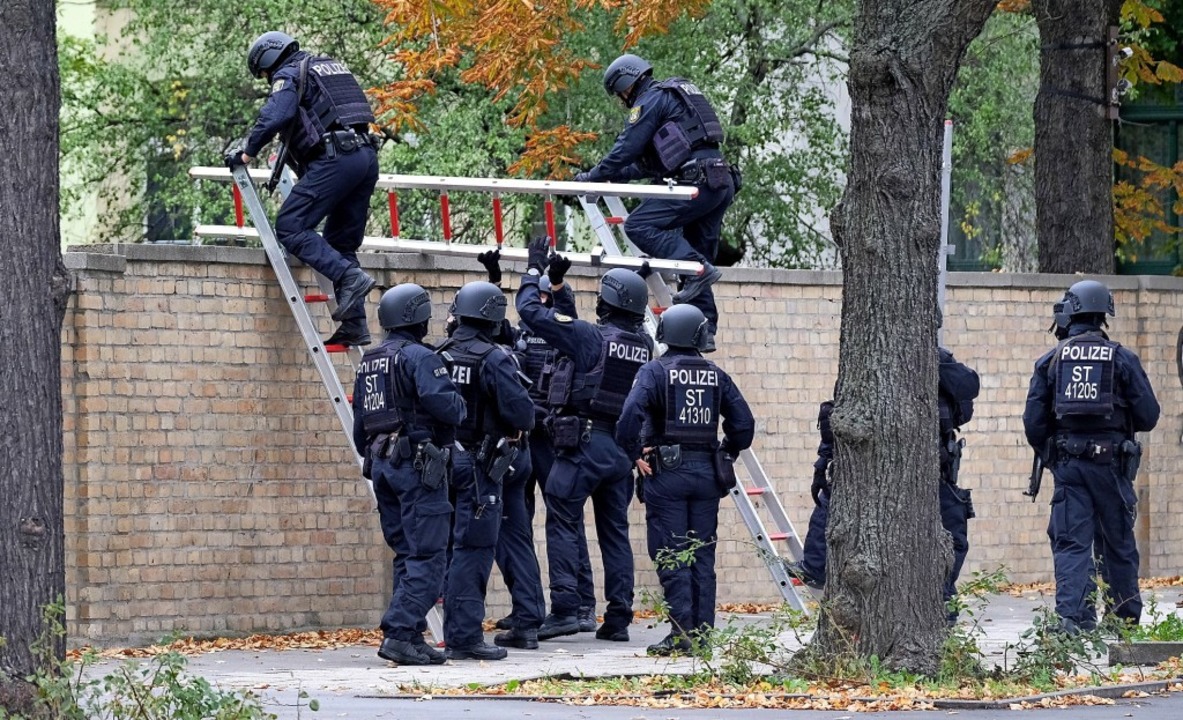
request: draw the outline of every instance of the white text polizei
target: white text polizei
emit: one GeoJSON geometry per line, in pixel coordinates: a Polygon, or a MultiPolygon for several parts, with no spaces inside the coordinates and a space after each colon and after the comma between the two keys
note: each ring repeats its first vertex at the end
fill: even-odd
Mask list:
{"type": "Polygon", "coordinates": [[[649,352],[647,348],[626,344],[614,342],[609,342],[608,356],[614,358],[634,362],[642,363],[649,361],[649,352]]]}
{"type": "Polygon", "coordinates": [[[669,384],[674,385],[718,386],[718,374],[716,370],[700,369],[669,369],[669,384]]]}
{"type": "Polygon", "coordinates": [[[1111,361],[1113,358],[1113,347],[1105,345],[1087,345],[1067,344],[1061,350],[1060,359],[1074,361],[1111,361]]]}

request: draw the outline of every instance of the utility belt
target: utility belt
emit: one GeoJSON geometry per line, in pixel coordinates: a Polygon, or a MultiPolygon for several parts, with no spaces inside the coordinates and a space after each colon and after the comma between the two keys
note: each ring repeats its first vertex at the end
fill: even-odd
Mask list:
{"type": "Polygon", "coordinates": [[[616,422],[612,421],[584,417],[576,415],[552,415],[546,419],[546,427],[551,436],[553,447],[560,450],[574,449],[585,443],[590,442],[592,430],[599,430],[614,436],[616,427],[616,422]]]}
{"type": "Polygon", "coordinates": [[[670,470],[678,468],[685,462],[699,462],[714,463],[717,451],[708,445],[686,444],[670,444],[668,445],[657,445],[651,450],[646,459],[653,468],[655,473],[661,470],[670,470]]]}
{"type": "Polygon", "coordinates": [[[317,147],[322,149],[324,157],[331,159],[339,153],[344,154],[352,152],[363,147],[372,147],[376,149],[380,143],[376,135],[368,133],[359,133],[352,129],[339,130],[327,132],[321,135],[321,140],[317,147]]]}
{"type": "Polygon", "coordinates": [[[1063,459],[1069,457],[1088,460],[1098,464],[1109,464],[1119,457],[1123,443],[1123,438],[1111,436],[1056,435],[1054,443],[1058,459],[1063,459]]]}
{"type": "Polygon", "coordinates": [[[415,443],[410,441],[407,437],[394,434],[379,434],[370,444],[370,456],[387,460],[399,459],[412,461],[413,468],[420,472],[420,480],[423,486],[431,491],[437,489],[445,482],[450,480],[452,472],[452,449],[448,447],[439,447],[430,441],[415,443]]]}
{"type": "Polygon", "coordinates": [[[693,158],[685,162],[672,173],[671,177],[677,184],[684,185],[705,186],[712,190],[721,190],[733,183],[731,169],[725,159],[721,157],[706,157],[702,158],[693,158]]]}

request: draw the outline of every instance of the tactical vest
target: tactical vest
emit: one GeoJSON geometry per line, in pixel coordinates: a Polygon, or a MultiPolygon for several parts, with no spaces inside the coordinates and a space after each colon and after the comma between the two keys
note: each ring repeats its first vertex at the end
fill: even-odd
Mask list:
{"type": "Polygon", "coordinates": [[[573,359],[562,355],[557,365],[548,396],[552,407],[561,409],[566,413],[614,423],[618,418],[637,372],[652,357],[652,350],[648,342],[639,334],[611,326],[598,326],[602,336],[601,353],[593,369],[585,373],[575,371],[573,359]]]}
{"type": "Polygon", "coordinates": [[[453,382],[464,399],[467,407],[466,417],[457,428],[457,439],[463,444],[479,443],[485,436],[496,432],[495,399],[488,398],[482,389],[481,374],[486,357],[497,347],[492,344],[475,338],[470,340],[460,341],[448,340],[439,350],[451,358],[450,370],[453,382]]]}
{"type": "Polygon", "coordinates": [[[694,151],[708,148],[717,149],[724,140],[723,129],[716,112],[699,89],[692,82],[679,78],[670,78],[654,85],[660,89],[672,91],[680,100],[685,112],[681,118],[666,122],[655,133],[652,141],[655,154],[664,171],[670,172],[676,170],[692,157],[694,151]]]}
{"type": "Polygon", "coordinates": [[[715,447],[717,443],[721,400],[720,382],[722,373],[714,363],[699,357],[687,356],[662,357],[659,361],[664,376],[665,386],[662,411],[665,417],[662,423],[664,438],[671,443],[715,447]]]}
{"type": "Polygon", "coordinates": [[[408,341],[386,342],[366,352],[358,368],[358,376],[362,393],[362,422],[367,438],[372,438],[378,434],[395,432],[401,427],[402,422],[397,403],[397,393],[395,377],[395,369],[400,351],[408,341]]]}
{"type": "Polygon", "coordinates": [[[306,158],[321,141],[325,132],[353,128],[363,133],[368,131],[368,125],[376,121],[369,102],[356,79],[342,63],[330,57],[311,57],[306,70],[301,72],[299,82],[303,84],[304,99],[299,108],[299,126],[289,139],[294,153],[298,158],[306,158]]]}
{"type": "Polygon", "coordinates": [[[527,332],[523,332],[520,337],[521,346],[517,353],[521,361],[522,371],[532,383],[528,391],[531,398],[540,403],[545,403],[548,397],[550,384],[554,373],[558,352],[544,339],[527,332]]]}
{"type": "Polygon", "coordinates": [[[1088,332],[1062,340],[1054,352],[1050,365],[1050,377],[1054,380],[1055,391],[1054,410],[1061,429],[1089,431],[1120,430],[1124,428],[1124,413],[1115,413],[1115,407],[1119,402],[1114,393],[1114,379],[1116,372],[1116,357],[1119,344],[1107,339],[1098,332],[1088,332]]]}

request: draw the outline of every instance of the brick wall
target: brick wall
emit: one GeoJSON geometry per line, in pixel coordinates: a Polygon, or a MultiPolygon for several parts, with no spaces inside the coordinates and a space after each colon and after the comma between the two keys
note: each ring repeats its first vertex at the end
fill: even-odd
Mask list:
{"type": "MultiPolygon", "coordinates": [[[[259,250],[131,245],[66,253],[77,283],[63,329],[63,404],[65,415],[68,605],[73,638],[110,643],[154,640],[172,631],[206,634],[339,626],[375,626],[389,596],[390,555],[381,538],[374,506],[276,283],[259,250]]],[[[1051,562],[1045,534],[1048,492],[1035,504],[1022,496],[1031,459],[1022,435],[1021,414],[1033,360],[1050,347],[1050,306],[1074,279],[1066,276],[955,274],[950,279],[945,344],[981,374],[983,391],[968,431],[962,484],[973,489],[978,518],[971,523],[968,571],[1004,565],[1016,582],[1050,579],[1051,562]]],[[[724,318],[716,360],[736,378],[759,419],[755,448],[801,534],[812,506],[807,492],[816,449],[816,406],[831,394],[837,366],[841,287],[838,273],[728,269],[717,289],[724,318]]],[[[1112,336],[1140,354],[1165,410],[1159,428],[1149,435],[1139,488],[1143,501],[1138,530],[1145,575],[1183,572],[1183,525],[1172,521],[1183,507],[1183,489],[1178,485],[1181,389],[1175,365],[1175,338],[1183,321],[1182,279],[1109,277],[1119,307],[1112,336]]],[[[724,499],[718,569],[721,601],[758,601],[778,597],[733,504],[724,499]]],[[[364,257],[382,284],[413,280],[433,290],[437,334],[454,290],[483,274],[450,259],[391,253],[364,257]]],[[[631,516],[639,592],[658,587],[645,548],[643,510],[636,505],[631,516]]],[[[577,269],[572,278],[584,317],[592,317],[595,278],[577,269]]],[[[496,572],[488,611],[499,617],[509,606],[496,572]]],[[[603,579],[589,523],[597,585],[603,579]]],[[[296,275],[311,287],[306,269],[296,275]]]]}

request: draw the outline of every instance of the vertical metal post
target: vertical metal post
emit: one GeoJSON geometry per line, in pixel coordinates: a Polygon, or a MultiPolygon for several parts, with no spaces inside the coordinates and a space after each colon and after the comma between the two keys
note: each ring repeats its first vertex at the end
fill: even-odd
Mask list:
{"type": "Polygon", "coordinates": [[[947,257],[954,250],[948,243],[951,194],[952,152],[953,120],[945,120],[941,172],[941,232],[938,256],[939,275],[937,294],[938,308],[942,317],[942,322],[937,332],[938,345],[943,344],[944,326],[947,321],[945,317],[947,270],[947,257]]]}
{"type": "Polygon", "coordinates": [[[554,206],[553,196],[547,195],[544,204],[544,211],[547,234],[551,241],[552,248],[555,247],[557,242],[554,206]]]}
{"type": "Polygon", "coordinates": [[[503,231],[502,206],[500,195],[494,192],[492,200],[493,212],[493,217],[496,243],[499,249],[503,245],[504,239],[503,231]]]}
{"type": "Polygon", "coordinates": [[[442,223],[443,239],[445,243],[450,243],[452,239],[452,231],[450,213],[450,200],[447,192],[443,191],[440,196],[440,200],[442,223]]]}
{"type": "Polygon", "coordinates": [[[399,216],[397,194],[394,190],[388,192],[388,205],[391,224],[391,235],[396,239],[400,237],[399,216]]]}

